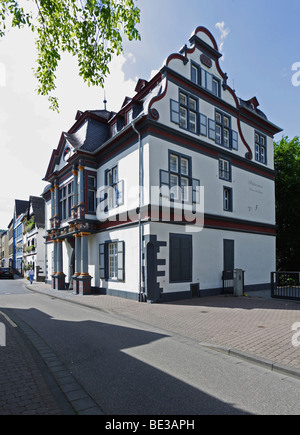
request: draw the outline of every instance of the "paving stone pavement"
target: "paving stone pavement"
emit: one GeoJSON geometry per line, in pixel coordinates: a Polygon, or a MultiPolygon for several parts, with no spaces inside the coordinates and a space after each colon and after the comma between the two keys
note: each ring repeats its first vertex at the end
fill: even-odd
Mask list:
{"type": "Polygon", "coordinates": [[[292,331],[293,324],[300,322],[300,302],[272,299],[269,291],[251,292],[246,296],[240,297],[228,296],[214,296],[160,304],[141,303],[127,299],[104,295],[96,295],[86,296],[76,295],[71,291],[61,291],[53,290],[49,284],[35,283],[31,286],[27,285],[29,289],[84,305],[119,315],[151,325],[172,333],[196,340],[201,344],[213,347],[217,350],[243,357],[267,365],[272,369],[282,370],[300,378],[300,337],[296,340],[299,346],[293,346],[292,339],[296,331],[292,331]]]}
{"type": "Polygon", "coordinates": [[[0,312],[0,322],[5,325],[6,346],[0,347],[0,415],[61,415],[65,412],[70,413],[70,409],[64,406],[55,395],[54,388],[52,389],[47,382],[45,376],[48,376],[38,360],[30,349],[28,344],[16,325],[2,312],[0,312]]]}
{"type": "Polygon", "coordinates": [[[0,312],[0,323],[5,326],[5,341],[1,340],[0,353],[0,415],[104,415],[104,413],[67,370],[48,346],[35,331],[20,319],[13,318],[11,313],[7,315],[3,308],[0,312]]]}
{"type": "MultiPolygon", "coordinates": [[[[295,347],[292,342],[293,334],[292,327],[296,322],[300,322],[300,304],[296,302],[271,299],[266,292],[258,293],[249,293],[247,297],[219,296],[193,299],[163,304],[150,304],[104,295],[79,296],[70,291],[54,291],[49,284],[39,283],[28,284],[28,280],[23,280],[24,286],[33,291],[111,313],[146,324],[151,325],[170,333],[196,340],[200,344],[231,355],[235,357],[243,358],[274,370],[300,378],[300,346],[295,347]]],[[[49,415],[74,414],[92,414],[104,414],[66,370],[40,337],[25,324],[19,321],[18,326],[1,309],[0,320],[6,326],[6,346],[0,347],[0,415],[39,414],[49,415]]],[[[296,344],[300,343],[300,337],[297,337],[296,344]]]]}

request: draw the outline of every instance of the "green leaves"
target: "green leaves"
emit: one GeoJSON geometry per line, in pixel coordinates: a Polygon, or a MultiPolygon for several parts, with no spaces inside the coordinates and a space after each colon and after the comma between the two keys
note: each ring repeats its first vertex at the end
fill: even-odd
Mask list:
{"type": "Polygon", "coordinates": [[[300,141],[298,136],[289,141],[288,137],[283,137],[280,142],[274,143],[274,160],[276,175],[276,211],[277,233],[277,264],[278,270],[299,270],[300,264],[300,141]]]}
{"type": "Polygon", "coordinates": [[[136,26],[140,20],[140,11],[135,5],[133,0],[30,0],[32,4],[32,11],[25,13],[16,0],[0,0],[0,36],[4,37],[8,25],[20,28],[26,26],[32,29],[36,33],[37,65],[33,70],[38,82],[37,94],[48,96],[51,109],[58,111],[58,99],[52,94],[56,87],[55,83],[56,77],[55,73],[63,52],[67,52],[78,58],[79,74],[88,85],[103,86],[104,80],[109,73],[108,65],[114,54],[119,55],[123,50],[122,41],[122,34],[130,40],[140,40],[140,36],[136,26]]]}

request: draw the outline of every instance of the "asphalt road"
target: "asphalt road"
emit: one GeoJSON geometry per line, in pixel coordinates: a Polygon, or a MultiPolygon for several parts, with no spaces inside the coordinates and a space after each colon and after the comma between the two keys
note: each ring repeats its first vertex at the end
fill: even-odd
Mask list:
{"type": "Polygon", "coordinates": [[[4,308],[30,325],[46,342],[66,367],[103,410],[108,415],[170,415],[267,414],[278,415],[299,414],[300,408],[299,398],[300,388],[300,381],[213,351],[202,347],[195,341],[117,316],[61,300],[28,291],[20,280],[13,281],[0,281],[0,309],[4,308]]]}

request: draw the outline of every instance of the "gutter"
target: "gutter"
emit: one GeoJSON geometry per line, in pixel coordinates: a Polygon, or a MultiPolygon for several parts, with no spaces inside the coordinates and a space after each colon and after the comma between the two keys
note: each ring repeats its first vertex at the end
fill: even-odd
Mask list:
{"type": "Polygon", "coordinates": [[[139,150],[139,204],[138,208],[139,212],[139,296],[138,301],[142,303],[142,230],[141,213],[141,209],[143,201],[143,151],[141,139],[141,134],[136,128],[137,119],[132,123],[132,127],[135,132],[138,136],[138,140],[139,144],[138,146],[139,150]]]}

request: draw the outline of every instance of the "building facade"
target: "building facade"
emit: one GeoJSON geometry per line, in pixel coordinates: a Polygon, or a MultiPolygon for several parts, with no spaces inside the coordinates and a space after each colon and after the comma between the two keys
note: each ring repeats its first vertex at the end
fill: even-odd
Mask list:
{"type": "Polygon", "coordinates": [[[9,267],[13,267],[14,246],[14,239],[13,220],[12,218],[8,225],[8,255],[9,267]]]}
{"type": "Polygon", "coordinates": [[[13,266],[17,273],[22,274],[24,270],[23,267],[23,225],[22,221],[28,210],[28,201],[20,200],[15,200],[14,216],[13,221],[13,266]]]}
{"type": "Polygon", "coordinates": [[[190,47],[184,46],[179,53],[171,54],[157,74],[149,81],[139,79],[133,98],[126,97],[119,113],[102,110],[77,113],[75,123],[68,132],[62,133],[58,148],[53,151],[45,178],[48,184],[43,195],[46,201],[47,249],[47,277],[57,289],[73,288],[77,293],[88,294],[93,291],[145,301],[165,301],[195,296],[221,293],[223,271],[241,269],[245,270],[245,290],[258,289],[269,285],[271,271],[275,270],[276,233],[275,228],[275,178],[273,156],[273,136],[281,130],[260,111],[257,97],[244,101],[229,87],[227,74],[220,69],[219,60],[221,56],[214,38],[206,28],[198,27],[189,39],[190,47]]]}
{"type": "Polygon", "coordinates": [[[8,238],[8,230],[0,230],[0,267],[8,267],[9,265],[9,257],[8,238]]]}
{"type": "Polygon", "coordinates": [[[23,218],[23,259],[24,271],[26,274],[30,267],[32,267],[35,273],[35,277],[37,281],[45,281],[45,242],[44,238],[45,234],[45,203],[42,197],[29,196],[28,209],[26,214],[23,218]]]}

